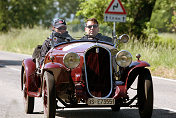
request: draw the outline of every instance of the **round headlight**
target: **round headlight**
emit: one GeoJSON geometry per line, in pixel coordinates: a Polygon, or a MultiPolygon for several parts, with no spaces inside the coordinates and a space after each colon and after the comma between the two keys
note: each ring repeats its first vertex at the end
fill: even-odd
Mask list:
{"type": "Polygon", "coordinates": [[[119,51],[116,55],[116,62],[119,66],[124,67],[126,67],[130,65],[132,61],[132,57],[131,53],[127,52],[129,51],[121,50],[123,51],[119,51]]]}
{"type": "Polygon", "coordinates": [[[63,62],[65,65],[67,67],[71,69],[75,68],[79,65],[80,61],[80,58],[78,54],[73,52],[71,52],[66,54],[65,54],[63,58],[63,62]]]}

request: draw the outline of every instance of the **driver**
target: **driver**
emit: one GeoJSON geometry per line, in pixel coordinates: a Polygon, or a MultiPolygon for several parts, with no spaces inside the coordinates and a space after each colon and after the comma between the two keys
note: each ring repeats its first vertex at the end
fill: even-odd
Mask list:
{"type": "Polygon", "coordinates": [[[66,22],[62,19],[57,18],[53,20],[53,24],[51,25],[53,25],[52,34],[51,33],[50,38],[44,41],[44,42],[41,48],[41,58],[40,63],[42,66],[46,53],[50,50],[51,46],[50,41],[49,39],[52,38],[54,42],[54,44],[59,44],[57,43],[65,42],[69,40],[73,40],[73,38],[67,33],[69,32],[65,30],[67,29],[66,22]]]}
{"type": "Polygon", "coordinates": [[[112,38],[108,37],[109,36],[104,36],[100,33],[99,32],[99,26],[98,22],[96,18],[91,18],[87,19],[85,27],[85,34],[86,32],[85,36],[82,37],[81,40],[86,40],[97,39],[101,41],[104,41],[112,43],[112,38]]]}
{"type": "MultiPolygon", "coordinates": [[[[100,33],[99,32],[99,27],[97,19],[93,18],[89,18],[89,20],[88,18],[85,26],[85,29],[86,35],[81,38],[81,40],[94,40],[98,39],[98,40],[107,42],[112,43],[113,43],[113,42],[112,38],[108,37],[109,36],[104,36],[100,33]]],[[[117,72],[117,64],[115,62],[115,54],[113,57],[113,67],[115,72],[117,72]]]]}

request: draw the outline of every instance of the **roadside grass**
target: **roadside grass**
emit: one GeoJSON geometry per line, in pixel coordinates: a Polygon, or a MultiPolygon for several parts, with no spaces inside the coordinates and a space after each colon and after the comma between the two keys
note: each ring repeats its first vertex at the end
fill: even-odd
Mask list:
{"type": "Polygon", "coordinates": [[[33,54],[32,53],[37,44],[42,44],[45,39],[49,36],[50,32],[48,29],[44,29],[40,27],[35,27],[34,29],[26,28],[21,29],[23,30],[13,29],[9,32],[5,34],[1,34],[0,37],[1,44],[0,45],[0,50],[3,50],[13,52],[29,54],[33,54]]]}
{"type": "Polygon", "coordinates": [[[156,44],[163,45],[165,47],[169,47],[176,48],[176,34],[172,33],[162,33],[158,35],[160,37],[157,39],[153,40],[156,44]]]}
{"type": "Polygon", "coordinates": [[[160,33],[159,35],[163,40],[165,39],[169,40],[167,39],[172,40],[176,40],[176,33],[160,33]]]}
{"type": "Polygon", "coordinates": [[[134,41],[130,41],[129,43],[123,45],[122,48],[129,51],[132,55],[133,57],[133,61],[137,60],[136,55],[137,54],[141,54],[141,58],[140,59],[147,62],[151,65],[149,69],[151,70],[152,74],[152,75],[159,76],[163,77],[176,79],[176,49],[175,49],[171,46],[164,47],[163,45],[157,45],[157,48],[155,44],[151,45],[146,44],[148,43],[141,43],[137,41],[133,42],[134,41]]]}
{"type": "MultiPolygon", "coordinates": [[[[49,35],[50,35],[51,31],[50,29],[46,29],[41,27],[36,27],[32,29],[28,28],[24,28],[20,30],[18,29],[13,29],[7,33],[4,34],[0,34],[0,50],[3,50],[13,52],[28,54],[32,54],[34,49],[37,45],[42,45],[44,41],[45,40],[46,40],[49,35]]],[[[85,33],[81,32],[70,32],[70,35],[76,38],[80,38],[85,33]]]]}
{"type": "MultiPolygon", "coordinates": [[[[141,54],[141,60],[143,60],[147,62],[152,66],[149,68],[154,76],[158,76],[176,79],[176,50],[175,46],[173,46],[170,44],[176,45],[176,43],[174,43],[176,35],[172,34],[161,34],[159,35],[160,39],[158,40],[163,40],[162,46],[155,43],[149,43],[151,44],[146,43],[142,43],[136,40],[135,41],[131,40],[127,43],[125,44],[121,44],[121,49],[123,49],[127,50],[132,53],[134,62],[136,60],[135,55],[139,53],[141,54]],[[166,42],[170,42],[169,44],[166,42]]],[[[14,29],[13,29],[7,33],[0,34],[0,50],[1,50],[20,53],[27,54],[32,54],[35,47],[42,44],[50,34],[51,30],[40,27],[36,27],[32,29],[28,28],[24,28],[20,30],[14,29]]],[[[84,32],[80,31],[76,32],[69,31],[72,37],[79,39],[82,35],[83,37],[84,32]]]]}

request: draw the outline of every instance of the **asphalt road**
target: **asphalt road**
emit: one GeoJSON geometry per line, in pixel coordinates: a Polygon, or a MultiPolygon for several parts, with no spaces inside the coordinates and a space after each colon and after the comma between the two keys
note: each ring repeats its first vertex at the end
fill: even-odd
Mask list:
{"type": "MultiPolygon", "coordinates": [[[[0,51],[0,117],[3,118],[43,118],[43,111],[42,98],[39,98],[35,99],[35,103],[34,114],[26,114],[24,113],[23,102],[23,95],[20,89],[20,77],[21,61],[25,58],[31,57],[29,55],[25,55],[13,53],[4,52],[0,51]]],[[[157,77],[153,77],[154,91],[154,107],[153,114],[152,118],[176,118],[176,80],[166,79],[161,78],[157,77]]],[[[121,108],[120,112],[112,112],[110,108],[74,108],[72,109],[69,108],[65,109],[57,110],[56,114],[56,118],[62,117],[63,118],[96,118],[98,117],[105,118],[109,117],[114,118],[139,118],[138,109],[134,108],[121,108]]]]}

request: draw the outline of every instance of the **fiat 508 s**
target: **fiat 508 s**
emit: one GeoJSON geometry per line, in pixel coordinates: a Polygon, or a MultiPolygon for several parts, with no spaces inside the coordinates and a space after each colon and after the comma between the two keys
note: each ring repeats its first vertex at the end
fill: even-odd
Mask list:
{"type": "Polygon", "coordinates": [[[149,63],[140,60],[140,54],[136,55],[137,59],[132,62],[132,57],[129,51],[123,50],[118,50],[119,43],[125,43],[129,40],[129,36],[124,34],[115,40],[113,44],[106,42],[101,41],[97,39],[93,40],[76,40],[60,43],[54,46],[51,39],[51,48],[45,57],[44,63],[41,67],[38,63],[37,59],[30,58],[24,59],[22,63],[21,76],[21,88],[24,94],[24,100],[25,112],[28,114],[33,113],[34,105],[34,101],[35,97],[43,97],[44,115],[48,118],[55,118],[56,109],[61,108],[57,104],[58,101],[63,104],[64,108],[89,107],[111,107],[112,111],[119,111],[121,107],[137,107],[141,118],[151,118],[153,109],[153,89],[152,78],[150,72],[148,68],[146,68],[150,66],[149,63]],[[129,91],[134,82],[138,81],[134,90],[136,94],[130,98],[129,91]]]}

